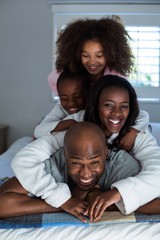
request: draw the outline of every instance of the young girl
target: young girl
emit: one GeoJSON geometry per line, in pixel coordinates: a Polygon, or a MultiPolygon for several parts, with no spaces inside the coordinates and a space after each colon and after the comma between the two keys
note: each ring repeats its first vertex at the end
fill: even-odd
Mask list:
{"type": "Polygon", "coordinates": [[[85,108],[87,97],[90,87],[90,82],[88,76],[85,71],[77,72],[71,72],[68,70],[64,70],[60,75],[57,81],[57,87],[59,99],[60,100],[47,116],[43,119],[41,123],[35,128],[34,135],[36,138],[40,137],[44,135],[49,135],[59,131],[65,130],[67,129],[77,121],[71,120],[73,119],[63,120],[63,119],[70,114],[76,113],[85,108]]]}
{"type": "MultiPolygon", "coordinates": [[[[66,68],[68,67],[72,72],[77,71],[86,70],[89,76],[90,80],[92,86],[97,82],[99,78],[105,75],[109,74],[121,76],[127,78],[129,74],[133,71],[134,67],[134,57],[131,50],[129,43],[130,38],[124,26],[121,22],[119,17],[112,16],[112,18],[108,17],[100,19],[82,19],[70,22],[65,29],[61,31],[58,39],[57,40],[57,48],[56,71],[52,72],[49,76],[48,81],[51,88],[54,93],[57,89],[55,88],[58,74],[66,68]]],[[[127,150],[131,149],[138,131],[144,130],[148,127],[149,119],[148,113],[144,111],[140,111],[139,115],[137,117],[137,125],[132,127],[121,140],[120,144],[122,149],[127,150]]]]}
{"type": "MultiPolygon", "coordinates": [[[[134,57],[129,43],[130,39],[129,35],[121,21],[118,16],[109,17],[98,19],[81,19],[70,22],[65,28],[61,31],[57,40],[57,47],[56,51],[57,55],[56,62],[55,64],[57,72],[60,72],[67,68],[69,68],[72,72],[76,71],[80,71],[85,68],[89,74],[91,82],[95,82],[102,76],[108,74],[124,75],[127,76],[134,70],[134,57]]],[[[49,78],[49,83],[53,91],[52,82],[58,80],[49,78]]]]}

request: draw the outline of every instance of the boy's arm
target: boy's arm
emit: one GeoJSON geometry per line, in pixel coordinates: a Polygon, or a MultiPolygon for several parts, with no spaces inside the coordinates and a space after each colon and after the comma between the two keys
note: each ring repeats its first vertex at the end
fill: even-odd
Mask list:
{"type": "Polygon", "coordinates": [[[64,128],[64,130],[67,130],[69,127],[77,122],[82,122],[84,118],[84,110],[80,110],[79,112],[66,116],[63,120],[58,122],[54,130],[55,131],[50,132],[55,135],[64,128]]]}
{"type": "Polygon", "coordinates": [[[69,120],[64,120],[60,121],[57,125],[51,132],[52,133],[62,131],[69,129],[69,127],[70,127],[76,123],[78,122],[73,119],[67,119],[69,120]]]}
{"type": "Polygon", "coordinates": [[[58,184],[54,178],[51,174],[46,172],[44,162],[45,160],[50,158],[50,156],[63,146],[63,141],[65,132],[61,132],[54,136],[46,136],[38,139],[29,144],[17,153],[12,162],[11,166],[17,178],[23,187],[29,192],[33,194],[38,197],[40,197],[46,201],[50,205],[56,208],[60,206],[70,198],[71,194],[67,184],[58,182],[58,184]]]}
{"type": "Polygon", "coordinates": [[[55,106],[51,111],[50,113],[46,115],[46,117],[42,120],[40,124],[38,125],[37,126],[34,131],[34,136],[37,138],[44,136],[50,135],[51,133],[55,128],[59,122],[61,120],[65,118],[67,114],[61,106],[60,102],[57,102],[55,106]]]}

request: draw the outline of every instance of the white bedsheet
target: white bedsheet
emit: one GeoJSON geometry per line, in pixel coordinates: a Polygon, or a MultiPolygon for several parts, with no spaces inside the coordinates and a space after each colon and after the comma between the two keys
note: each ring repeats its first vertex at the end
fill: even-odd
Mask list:
{"type": "Polygon", "coordinates": [[[10,229],[11,230],[0,229],[0,239],[3,240],[160,240],[160,223],[121,223],[119,224],[112,224],[100,226],[81,227],[77,226],[63,227],[57,227],[38,229],[18,229],[14,230],[10,229]]]}

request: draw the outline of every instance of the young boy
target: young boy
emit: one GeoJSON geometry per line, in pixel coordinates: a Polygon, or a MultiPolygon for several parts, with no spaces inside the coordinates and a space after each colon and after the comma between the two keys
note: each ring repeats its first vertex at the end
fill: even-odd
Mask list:
{"type": "Polygon", "coordinates": [[[62,120],[68,115],[76,113],[85,108],[86,101],[90,86],[90,83],[88,75],[85,71],[79,72],[71,72],[68,70],[64,70],[60,75],[57,81],[57,89],[60,101],[58,102],[52,110],[44,119],[35,129],[34,134],[36,138],[46,135],[49,135],[55,132],[62,131],[68,129],[71,125],[75,124],[76,121],[71,119],[69,120],[62,120]]]}

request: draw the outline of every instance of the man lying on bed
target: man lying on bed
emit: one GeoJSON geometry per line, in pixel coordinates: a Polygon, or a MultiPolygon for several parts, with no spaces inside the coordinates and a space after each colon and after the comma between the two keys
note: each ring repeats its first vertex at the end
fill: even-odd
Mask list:
{"type": "MultiPolygon", "coordinates": [[[[42,176],[42,180],[39,184],[39,192],[45,188],[45,194],[35,197],[36,193],[34,191],[35,182],[32,183],[32,187],[34,194],[27,192],[27,187],[23,187],[15,177],[5,182],[0,189],[0,218],[4,218],[39,213],[54,212],[65,211],[75,216],[84,222],[86,221],[84,215],[88,215],[91,221],[96,221],[101,218],[102,215],[105,210],[113,210],[117,209],[113,203],[120,201],[121,197],[119,191],[115,188],[111,188],[112,183],[129,176],[133,176],[140,171],[140,164],[127,153],[121,150],[109,152],[107,148],[104,133],[95,123],[82,122],[76,124],[69,129],[65,135],[64,140],[64,148],[61,148],[55,155],[41,163],[45,169],[45,176],[42,176]],[[54,180],[52,185],[45,186],[44,178],[48,178],[54,180]],[[52,198],[47,197],[47,192],[49,197],[52,193],[52,198]],[[114,202],[112,197],[114,193],[114,202]]],[[[24,151],[26,156],[33,164],[34,158],[37,163],[36,156],[31,156],[31,149],[36,146],[35,143],[37,141],[42,143],[42,139],[38,139],[21,150],[18,154],[22,156],[24,151]]],[[[139,212],[150,213],[154,212],[154,200],[147,205],[139,208],[139,212]]],[[[46,152],[44,151],[42,158],[45,158],[46,152]]],[[[31,179],[33,176],[35,172],[31,171],[31,179]]],[[[45,140],[43,145],[40,146],[45,149],[45,140]]],[[[50,136],[49,139],[54,137],[50,136]]],[[[24,172],[24,178],[26,177],[24,172]]],[[[35,180],[37,176],[33,179],[35,180]]]]}

